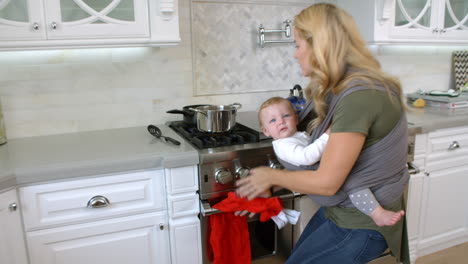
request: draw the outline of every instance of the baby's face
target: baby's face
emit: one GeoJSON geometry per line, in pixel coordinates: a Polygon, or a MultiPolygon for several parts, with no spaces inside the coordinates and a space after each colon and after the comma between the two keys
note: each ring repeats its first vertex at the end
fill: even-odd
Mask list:
{"type": "Polygon", "coordinates": [[[286,102],[282,102],[277,104],[271,105],[263,109],[260,116],[262,123],[262,129],[263,133],[267,136],[271,136],[274,140],[288,137],[292,136],[297,130],[298,119],[296,114],[286,102]]]}

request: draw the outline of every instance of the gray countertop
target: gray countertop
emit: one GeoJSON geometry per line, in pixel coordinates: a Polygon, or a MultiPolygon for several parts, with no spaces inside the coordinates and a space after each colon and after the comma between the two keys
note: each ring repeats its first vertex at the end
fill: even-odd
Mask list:
{"type": "Polygon", "coordinates": [[[182,143],[178,146],[167,143],[150,135],[145,127],[136,127],[45,136],[16,139],[9,140],[5,145],[0,146],[0,191],[11,187],[51,181],[66,180],[79,177],[88,177],[111,173],[160,168],[168,168],[198,164],[199,160],[197,151],[168,127],[164,125],[158,125],[163,135],[173,137],[182,143]]]}
{"type": "Polygon", "coordinates": [[[438,129],[454,127],[459,126],[463,126],[468,125],[468,108],[448,109],[431,107],[421,108],[413,108],[411,107],[407,115],[410,128],[415,127],[420,128],[419,133],[427,133],[438,129]]]}
{"type": "MultiPolygon", "coordinates": [[[[198,164],[198,151],[165,125],[158,125],[161,129],[163,135],[173,137],[181,142],[181,146],[176,146],[155,138],[148,133],[145,127],[136,127],[46,136],[15,139],[9,140],[8,143],[0,146],[0,191],[14,187],[53,181],[69,180],[69,179],[138,170],[162,168],[168,168],[198,164]]],[[[408,114],[409,129],[414,133],[427,133],[438,129],[459,126],[468,125],[468,108],[452,109],[428,108],[421,109],[411,108],[408,114]]],[[[256,112],[239,112],[238,122],[257,128],[256,112]]]]}

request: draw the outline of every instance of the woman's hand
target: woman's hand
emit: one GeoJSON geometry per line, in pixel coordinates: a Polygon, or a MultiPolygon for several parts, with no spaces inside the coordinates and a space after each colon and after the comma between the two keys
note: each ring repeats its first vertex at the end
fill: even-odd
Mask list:
{"type": "Polygon", "coordinates": [[[251,200],[263,194],[272,187],[272,175],[276,170],[271,168],[265,167],[259,167],[250,170],[250,174],[248,177],[238,180],[236,183],[237,188],[236,193],[241,197],[247,197],[247,199],[251,200]]]}

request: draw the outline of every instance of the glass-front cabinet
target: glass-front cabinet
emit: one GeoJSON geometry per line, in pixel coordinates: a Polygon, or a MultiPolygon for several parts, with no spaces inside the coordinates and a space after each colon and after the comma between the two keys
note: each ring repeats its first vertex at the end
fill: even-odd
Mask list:
{"type": "Polygon", "coordinates": [[[460,44],[468,43],[468,0],[360,0],[360,5],[355,4],[356,1],[342,0],[336,0],[338,4],[353,16],[360,28],[362,34],[369,43],[437,43],[460,44]]]}
{"type": "Polygon", "coordinates": [[[390,38],[433,39],[455,39],[468,39],[468,0],[395,0],[395,14],[392,23],[393,25],[390,30],[390,38]]]}
{"type": "Polygon", "coordinates": [[[7,46],[23,45],[27,47],[67,46],[68,45],[79,46],[108,44],[113,45],[121,43],[133,44],[144,43],[157,44],[156,41],[175,44],[179,41],[178,15],[177,0],[0,0],[0,48],[7,46]],[[157,36],[160,32],[164,32],[164,36],[157,36]],[[23,41],[40,41],[27,43],[23,41]]]}
{"type": "Polygon", "coordinates": [[[45,8],[48,12],[46,24],[48,28],[48,37],[51,39],[96,37],[146,37],[149,35],[148,6],[148,2],[141,0],[47,0],[45,3],[45,8]]]}
{"type": "Polygon", "coordinates": [[[41,1],[35,0],[0,0],[0,41],[7,40],[21,40],[26,39],[30,40],[45,39],[45,31],[43,28],[44,24],[43,17],[39,10],[42,10],[41,1]]]}

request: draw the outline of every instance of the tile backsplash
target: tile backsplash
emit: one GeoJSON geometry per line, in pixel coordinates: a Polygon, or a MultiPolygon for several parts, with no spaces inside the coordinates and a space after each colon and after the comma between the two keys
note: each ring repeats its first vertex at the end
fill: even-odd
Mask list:
{"type": "MultiPolygon", "coordinates": [[[[292,57],[293,47],[286,45],[271,46],[261,49],[256,46],[256,33],[261,22],[267,28],[282,27],[281,22],[313,1],[307,0],[259,0],[253,1],[229,0],[195,1],[179,0],[179,11],[182,42],[179,46],[158,48],[128,48],[0,52],[0,96],[8,138],[15,138],[144,125],[182,119],[181,115],[165,114],[167,110],[180,109],[185,105],[202,103],[223,104],[239,102],[243,105],[240,111],[256,110],[261,102],[272,96],[287,96],[288,90],[298,83],[305,85],[308,81],[300,76],[298,65],[292,57]]],[[[387,71],[399,77],[406,93],[419,90],[448,89],[450,81],[451,51],[461,47],[380,46],[371,48],[387,71]]]]}

